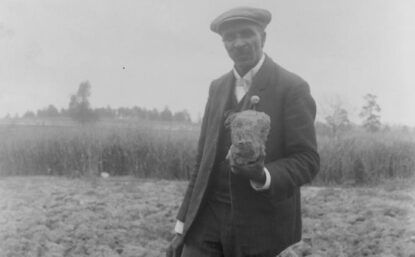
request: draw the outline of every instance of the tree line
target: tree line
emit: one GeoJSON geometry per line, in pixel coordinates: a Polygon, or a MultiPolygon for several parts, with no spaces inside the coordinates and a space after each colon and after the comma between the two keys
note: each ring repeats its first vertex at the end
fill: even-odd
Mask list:
{"type": "MultiPolygon", "coordinates": [[[[109,106],[106,107],[92,108],[89,101],[89,98],[91,94],[91,85],[89,81],[85,81],[80,84],[76,93],[71,95],[69,101],[68,108],[63,108],[59,110],[53,105],[51,104],[45,108],[34,111],[26,111],[20,118],[70,118],[82,124],[95,122],[101,119],[139,119],[155,121],[170,121],[190,123],[191,119],[189,112],[185,110],[173,112],[166,106],[162,111],[155,109],[148,109],[136,106],[132,107],[126,107],[112,108],[109,106]]],[[[9,114],[6,118],[10,118],[9,114]]]]}
{"type": "MultiPolygon", "coordinates": [[[[133,118],[154,121],[162,121],[191,122],[191,117],[187,110],[173,112],[166,106],[161,112],[154,108],[148,109],[136,106],[130,108],[126,107],[112,108],[110,106],[97,108],[92,108],[89,101],[91,94],[91,85],[89,81],[85,81],[79,84],[77,92],[71,95],[67,109],[63,108],[59,110],[52,104],[45,108],[35,111],[28,111],[23,114],[22,118],[56,118],[61,117],[70,118],[82,124],[95,122],[101,119],[129,119],[133,118]]],[[[330,106],[330,110],[324,118],[326,123],[317,122],[318,127],[327,132],[327,134],[337,137],[346,131],[351,129],[352,125],[349,119],[347,110],[339,102],[330,106]]],[[[358,116],[362,119],[362,126],[367,132],[374,133],[381,130],[382,126],[380,113],[381,109],[377,101],[377,96],[369,93],[363,97],[364,103],[358,116]]],[[[6,118],[10,118],[9,114],[6,118]]]]}

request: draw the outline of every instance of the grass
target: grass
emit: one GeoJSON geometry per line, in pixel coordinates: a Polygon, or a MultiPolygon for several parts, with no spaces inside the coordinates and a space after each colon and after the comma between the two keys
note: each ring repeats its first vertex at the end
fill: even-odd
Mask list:
{"type": "Polygon", "coordinates": [[[30,127],[26,126],[0,127],[0,175],[63,175],[73,177],[84,175],[97,175],[102,172],[106,172],[112,175],[132,175],[140,177],[148,177],[172,179],[185,178],[193,166],[195,147],[198,132],[190,128],[183,129],[158,127],[160,128],[135,126],[98,126],[83,127],[30,127]]]}
{"type": "MultiPolygon", "coordinates": [[[[195,125],[185,125],[168,123],[146,124],[125,122],[118,124],[100,124],[88,126],[0,126],[0,175],[54,175],[71,177],[90,176],[96,176],[102,172],[106,172],[112,175],[128,175],[145,178],[182,179],[187,179],[194,165],[197,141],[199,133],[199,127],[195,125]]],[[[370,134],[354,130],[335,138],[319,134],[318,139],[319,152],[321,157],[321,170],[314,181],[314,185],[376,185],[385,180],[396,179],[406,179],[414,176],[415,170],[415,136],[409,132],[393,131],[370,134]]]]}
{"type": "Polygon", "coordinates": [[[354,131],[339,138],[321,137],[318,138],[319,151],[321,158],[321,167],[320,172],[316,178],[315,183],[324,185],[331,184],[367,185],[380,184],[383,180],[406,179],[414,176],[415,170],[415,137],[411,134],[404,135],[397,132],[387,132],[372,134],[354,131]]]}

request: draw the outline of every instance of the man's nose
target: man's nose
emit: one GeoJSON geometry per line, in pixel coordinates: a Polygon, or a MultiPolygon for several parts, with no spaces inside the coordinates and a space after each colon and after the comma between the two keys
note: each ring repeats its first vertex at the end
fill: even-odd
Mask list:
{"type": "Polygon", "coordinates": [[[246,41],[242,38],[238,36],[237,38],[236,36],[234,43],[234,47],[240,47],[245,45],[246,43],[246,41]]]}

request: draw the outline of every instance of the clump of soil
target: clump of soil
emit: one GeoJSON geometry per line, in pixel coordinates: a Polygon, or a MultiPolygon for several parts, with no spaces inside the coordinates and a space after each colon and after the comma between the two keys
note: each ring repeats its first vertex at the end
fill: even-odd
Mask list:
{"type": "Polygon", "coordinates": [[[245,111],[234,113],[227,119],[226,123],[230,124],[231,136],[232,144],[228,154],[228,158],[231,158],[231,163],[234,163],[238,165],[242,165],[257,161],[261,156],[265,156],[265,145],[270,129],[270,117],[265,113],[252,110],[245,110],[245,111]]]}

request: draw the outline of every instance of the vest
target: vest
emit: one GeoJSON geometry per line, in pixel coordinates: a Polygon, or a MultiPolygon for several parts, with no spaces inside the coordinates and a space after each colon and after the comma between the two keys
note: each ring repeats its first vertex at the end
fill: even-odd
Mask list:
{"type": "Polygon", "coordinates": [[[238,104],[235,94],[232,93],[227,101],[222,124],[220,130],[219,137],[215,159],[211,178],[210,182],[209,193],[208,197],[210,201],[225,203],[230,205],[231,201],[230,192],[229,182],[231,169],[230,168],[229,161],[225,158],[228,152],[231,145],[231,136],[229,124],[225,124],[226,119],[233,113],[240,111],[242,107],[242,103],[245,101],[243,97],[238,104]]]}

